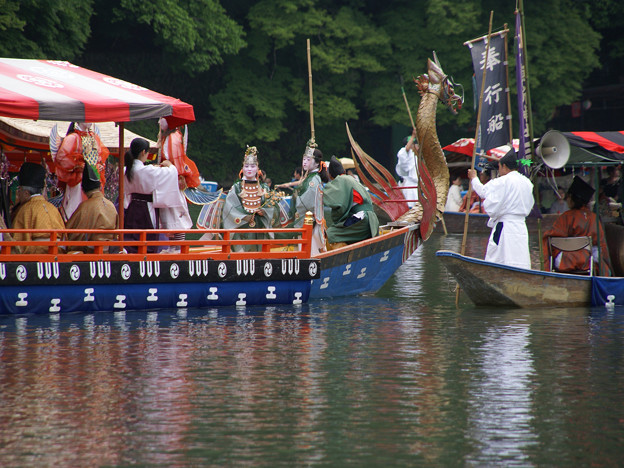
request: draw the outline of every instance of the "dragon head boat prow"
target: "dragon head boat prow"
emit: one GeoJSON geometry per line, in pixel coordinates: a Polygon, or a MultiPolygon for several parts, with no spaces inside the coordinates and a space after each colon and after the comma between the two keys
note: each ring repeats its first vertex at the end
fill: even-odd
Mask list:
{"type": "Polygon", "coordinates": [[[428,92],[433,94],[455,114],[462,106],[464,100],[463,93],[463,87],[455,83],[452,77],[450,77],[443,71],[436,53],[433,51],[434,60],[428,59],[428,70],[427,74],[422,75],[414,79],[421,96],[428,92]],[[454,92],[456,87],[461,88],[463,94],[459,95],[454,92]]]}
{"type": "Polygon", "coordinates": [[[441,100],[455,115],[463,102],[463,98],[455,93],[455,83],[443,70],[435,52],[433,52],[434,60],[428,59],[428,72],[414,80],[422,97],[419,106],[415,122],[419,146],[419,201],[410,210],[400,217],[397,221],[420,222],[422,239],[427,239],[433,230],[434,224],[433,216],[435,212],[435,219],[441,219],[446,201],[449,187],[449,172],[445,157],[437,135],[436,124],[436,114],[437,102],[441,100]]]}

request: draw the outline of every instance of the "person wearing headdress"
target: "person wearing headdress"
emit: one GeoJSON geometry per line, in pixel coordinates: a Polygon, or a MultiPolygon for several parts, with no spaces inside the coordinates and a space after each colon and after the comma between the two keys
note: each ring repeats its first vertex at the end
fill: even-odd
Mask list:
{"type": "Polygon", "coordinates": [[[62,141],[54,159],[55,171],[64,193],[62,205],[67,218],[71,217],[76,208],[85,198],[80,185],[85,164],[91,165],[100,180],[101,188],[105,183],[105,166],[109,151],[92,128],[93,123],[79,122],[70,124],[68,132],[62,141]]]}
{"type": "MultiPolygon", "coordinates": [[[[188,187],[198,187],[200,184],[200,174],[194,162],[186,155],[184,137],[179,127],[172,129],[169,128],[167,120],[164,117],[159,119],[159,127],[160,129],[158,139],[160,161],[171,161],[175,166],[178,172],[178,178],[179,188],[183,196],[184,204],[177,207],[165,208],[161,208],[160,213],[160,221],[164,229],[191,229],[193,224],[189,211],[188,203],[184,195],[184,190],[188,187]]],[[[173,235],[173,239],[178,240],[184,240],[185,236],[183,232],[173,235]]],[[[173,247],[172,251],[179,251],[179,247],[173,247]]]]}
{"type": "MultiPolygon", "coordinates": [[[[569,209],[561,214],[550,229],[543,234],[542,241],[544,252],[548,252],[548,237],[574,237],[591,236],[593,245],[592,255],[595,260],[599,258],[598,251],[598,239],[600,239],[600,263],[602,271],[601,276],[611,276],[611,272],[608,249],[602,223],[599,223],[600,236],[597,235],[597,225],[596,214],[588,207],[594,193],[593,187],[576,175],[566,194],[566,199],[569,209]]],[[[586,249],[569,252],[563,252],[553,249],[554,264],[557,271],[568,272],[589,269],[589,253],[586,249]]],[[[594,271],[599,271],[598,264],[595,264],[594,271]]]]}
{"type": "Polygon", "coordinates": [[[485,185],[480,182],[475,169],[468,169],[468,175],[473,189],[483,200],[483,207],[489,216],[488,225],[492,230],[488,241],[485,260],[491,262],[522,268],[531,269],[531,262],[529,248],[529,238],[525,220],[534,206],[533,185],[529,179],[518,171],[518,161],[516,152],[513,148],[499,160],[499,177],[491,180],[485,185]]]}
{"type": "Polygon", "coordinates": [[[325,185],[323,196],[323,205],[331,211],[331,215],[327,219],[327,241],[333,248],[337,243],[341,246],[377,236],[379,229],[379,222],[374,210],[371,198],[365,187],[354,178],[346,174],[344,167],[336,157],[332,156],[329,165],[328,173],[331,180],[325,185]]]}
{"type": "MultiPolygon", "coordinates": [[[[13,229],[65,229],[65,225],[58,209],[46,200],[43,194],[45,183],[46,171],[43,166],[35,163],[25,162],[21,166],[18,176],[19,185],[16,192],[16,202],[20,206],[13,220],[13,229]]],[[[34,240],[41,241],[51,239],[47,233],[17,233],[13,235],[14,241],[29,241],[34,240]]],[[[29,246],[14,249],[17,252],[31,254],[48,253],[48,246],[29,246]]]]}
{"type": "Polygon", "coordinates": [[[404,139],[403,145],[397,154],[397,162],[395,170],[401,181],[398,185],[400,187],[412,187],[401,190],[405,199],[410,201],[406,202],[410,208],[415,204],[418,199],[418,187],[419,180],[418,176],[417,155],[419,149],[417,140],[416,129],[414,128],[411,135],[404,139]]]}
{"type": "MultiPolygon", "coordinates": [[[[182,207],[186,202],[180,191],[178,183],[178,173],[176,167],[168,160],[163,161],[159,164],[145,164],[149,154],[149,142],[142,138],[136,138],[132,140],[129,150],[124,155],[125,174],[124,213],[124,229],[157,229],[161,227],[159,219],[159,209],[164,208],[175,208],[182,207]]],[[[139,234],[128,234],[124,237],[129,240],[138,240],[139,234]]],[[[136,246],[126,246],[126,250],[131,253],[137,251],[136,246]]],[[[157,240],[159,235],[152,234],[147,236],[149,240],[157,240]]],[[[148,253],[156,252],[157,248],[149,248],[148,253]]]]}
{"type": "MultiPolygon", "coordinates": [[[[222,224],[224,229],[267,229],[273,227],[273,220],[277,210],[276,202],[267,184],[261,182],[262,172],[259,167],[257,147],[248,147],[245,152],[241,171],[239,175],[240,179],[235,182],[227,194],[222,213],[222,224]]],[[[241,233],[232,234],[231,239],[267,239],[266,234],[258,233],[241,233]]],[[[240,245],[232,249],[236,251],[261,251],[262,244],[240,245]]]]}
{"type": "Polygon", "coordinates": [[[323,154],[317,147],[316,143],[310,140],[302,157],[302,167],[303,173],[301,178],[297,184],[293,186],[293,191],[288,218],[283,227],[288,228],[299,228],[303,227],[306,212],[312,212],[314,220],[312,243],[312,256],[325,250],[324,216],[323,205],[323,184],[329,181],[326,165],[323,161],[323,154]]]}
{"type": "MultiPolygon", "coordinates": [[[[94,170],[91,165],[85,165],[81,182],[82,189],[87,199],[82,202],[74,212],[66,224],[66,229],[87,229],[110,230],[118,229],[119,225],[119,219],[117,210],[114,204],[104,196],[101,190],[101,183],[94,170]]],[[[73,233],[68,235],[68,241],[81,241],[91,240],[95,241],[106,240],[113,240],[114,234],[95,234],[91,237],[85,233],[73,233]]],[[[82,246],[70,247],[74,250],[92,253],[94,247],[82,246]]]]}

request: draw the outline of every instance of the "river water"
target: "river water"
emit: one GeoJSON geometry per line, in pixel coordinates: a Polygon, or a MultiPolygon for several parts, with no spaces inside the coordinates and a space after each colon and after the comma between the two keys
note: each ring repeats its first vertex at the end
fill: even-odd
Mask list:
{"type": "MultiPolygon", "coordinates": [[[[460,249],[461,235],[433,235],[375,296],[319,301],[297,306],[86,314],[51,316],[0,317],[0,467],[46,466],[341,466],[619,466],[624,458],[624,393],[623,362],[624,310],[586,309],[517,310],[476,309],[462,296],[456,308],[454,286],[434,254],[438,248],[460,249]]],[[[479,254],[485,244],[485,237],[469,239],[467,254],[479,254]]]]}

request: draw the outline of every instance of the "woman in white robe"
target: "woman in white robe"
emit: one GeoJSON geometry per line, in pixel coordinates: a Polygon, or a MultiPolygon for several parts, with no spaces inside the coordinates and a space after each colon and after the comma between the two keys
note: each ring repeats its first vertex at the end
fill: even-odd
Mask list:
{"type": "MultiPolygon", "coordinates": [[[[131,143],[130,148],[125,155],[124,229],[159,229],[160,225],[158,213],[158,208],[169,208],[182,206],[185,201],[179,189],[177,168],[169,161],[164,161],[159,165],[145,165],[149,152],[149,144],[147,140],[140,138],[135,138],[131,143]]],[[[139,235],[126,235],[125,238],[129,240],[137,240],[139,235]]],[[[126,246],[127,252],[136,252],[136,246],[126,246]]],[[[157,239],[158,235],[150,235],[149,239],[157,239]]],[[[152,248],[149,252],[155,252],[152,248]]]]}

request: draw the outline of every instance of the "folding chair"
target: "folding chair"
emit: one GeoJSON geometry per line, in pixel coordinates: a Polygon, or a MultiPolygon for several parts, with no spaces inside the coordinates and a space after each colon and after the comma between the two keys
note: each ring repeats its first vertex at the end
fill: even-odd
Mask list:
{"type": "Polygon", "coordinates": [[[563,252],[571,252],[586,249],[589,253],[590,259],[589,270],[579,270],[567,273],[590,275],[588,276],[593,276],[593,264],[592,241],[591,236],[581,236],[579,237],[549,237],[548,242],[549,252],[548,250],[550,271],[560,271],[555,268],[555,258],[553,255],[553,247],[563,252]]]}

